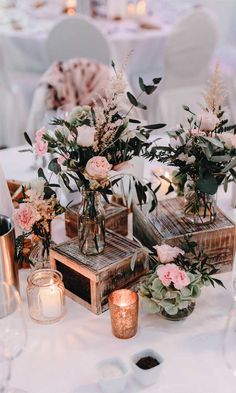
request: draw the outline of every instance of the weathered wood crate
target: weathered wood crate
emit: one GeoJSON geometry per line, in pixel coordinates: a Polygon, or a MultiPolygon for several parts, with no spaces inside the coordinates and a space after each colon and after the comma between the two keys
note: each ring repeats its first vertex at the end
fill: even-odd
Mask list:
{"type": "MultiPolygon", "coordinates": [[[[127,208],[116,203],[112,202],[104,205],[106,222],[106,228],[124,236],[127,236],[128,232],[128,212],[127,208]]],[[[71,238],[78,236],[78,209],[79,205],[75,205],[72,207],[67,207],[65,214],[65,225],[66,235],[71,238]]]]}
{"type": "Polygon", "coordinates": [[[79,252],[78,238],[75,238],[54,247],[50,251],[50,259],[51,267],[62,272],[66,295],[98,315],[108,309],[108,296],[113,290],[130,287],[136,284],[142,276],[148,273],[149,267],[143,252],[136,243],[111,231],[106,231],[106,247],[102,254],[95,256],[85,256],[79,252]],[[132,257],[137,252],[136,266],[133,272],[130,265],[132,257]]]}
{"type": "Polygon", "coordinates": [[[178,245],[184,240],[184,234],[192,234],[192,238],[200,245],[204,246],[206,252],[211,258],[213,264],[220,269],[220,272],[231,270],[236,247],[236,227],[233,222],[224,215],[220,209],[217,209],[217,217],[214,223],[209,225],[197,226],[190,223],[184,220],[183,208],[184,204],[183,198],[174,198],[159,202],[158,207],[156,212],[150,214],[145,211],[141,211],[137,206],[134,207],[133,224],[133,229],[134,237],[138,239],[143,245],[149,248],[155,245],[165,243],[173,246],[178,245]]]}

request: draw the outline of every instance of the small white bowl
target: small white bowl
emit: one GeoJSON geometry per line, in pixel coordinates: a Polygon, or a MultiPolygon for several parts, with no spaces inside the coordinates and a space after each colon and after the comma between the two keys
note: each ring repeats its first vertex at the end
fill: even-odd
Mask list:
{"type": "Polygon", "coordinates": [[[123,361],[119,358],[111,358],[100,362],[97,365],[97,370],[99,375],[98,379],[98,383],[103,393],[118,393],[123,392],[127,384],[129,374],[128,369],[123,361]],[[118,370],[121,370],[121,375],[106,376],[102,375],[105,368],[110,366],[114,366],[118,368],[118,370]]]}
{"type": "Polygon", "coordinates": [[[152,385],[156,383],[158,379],[163,366],[163,358],[155,351],[151,349],[146,349],[134,354],[131,358],[131,364],[133,372],[133,375],[137,382],[138,382],[142,385],[147,386],[152,385]],[[152,368],[146,370],[139,367],[136,364],[140,359],[149,356],[150,356],[156,359],[160,364],[152,368]]]}

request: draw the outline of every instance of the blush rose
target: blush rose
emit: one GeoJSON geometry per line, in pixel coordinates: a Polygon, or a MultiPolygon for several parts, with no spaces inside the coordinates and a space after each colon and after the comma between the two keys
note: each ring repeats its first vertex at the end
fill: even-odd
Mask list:
{"type": "Polygon", "coordinates": [[[109,163],[105,157],[99,156],[95,156],[88,161],[85,169],[87,174],[91,179],[98,180],[98,181],[106,179],[112,166],[109,163]]]}
{"type": "Polygon", "coordinates": [[[179,254],[184,255],[185,253],[183,250],[177,247],[172,247],[166,244],[159,246],[158,245],[153,248],[157,251],[157,255],[160,262],[164,264],[172,262],[179,254]]]}
{"type": "Polygon", "coordinates": [[[96,132],[95,128],[87,126],[88,125],[83,125],[79,127],[77,127],[77,142],[79,146],[84,147],[89,147],[93,145],[94,141],[94,137],[96,132]]]}
{"type": "Polygon", "coordinates": [[[14,219],[16,223],[21,229],[26,231],[30,231],[35,223],[36,222],[40,219],[40,215],[37,211],[32,205],[25,203],[26,204],[21,204],[19,208],[14,214],[14,219]]]}

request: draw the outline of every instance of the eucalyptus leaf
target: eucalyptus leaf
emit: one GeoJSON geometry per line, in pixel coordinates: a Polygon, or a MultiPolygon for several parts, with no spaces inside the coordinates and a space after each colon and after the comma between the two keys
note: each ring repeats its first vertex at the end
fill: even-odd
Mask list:
{"type": "Polygon", "coordinates": [[[153,301],[149,298],[146,297],[142,298],[142,305],[145,312],[152,314],[154,314],[160,311],[160,307],[153,301]]]}

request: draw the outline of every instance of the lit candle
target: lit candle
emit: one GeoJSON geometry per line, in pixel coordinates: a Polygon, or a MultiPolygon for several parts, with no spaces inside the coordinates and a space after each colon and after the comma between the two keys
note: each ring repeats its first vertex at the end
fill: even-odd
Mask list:
{"type": "Polygon", "coordinates": [[[136,15],[136,5],[132,3],[129,3],[127,9],[128,16],[131,18],[134,18],[136,15]]]}
{"type": "Polygon", "coordinates": [[[75,15],[77,6],[77,0],[66,0],[66,4],[65,11],[68,15],[75,15]]]}
{"type": "Polygon", "coordinates": [[[132,337],[136,334],[137,330],[138,322],[138,296],[136,292],[126,289],[123,289],[112,292],[109,296],[109,303],[110,313],[111,317],[112,331],[115,337],[123,339],[127,339],[132,337]]]}
{"type": "Polygon", "coordinates": [[[139,0],[136,7],[136,12],[137,16],[142,16],[146,15],[146,8],[147,10],[146,4],[146,0],[139,0]]]}
{"type": "Polygon", "coordinates": [[[61,305],[62,304],[61,297],[60,289],[55,285],[54,286],[53,280],[50,280],[50,285],[46,287],[41,287],[39,293],[39,303],[41,310],[42,315],[47,318],[56,318],[60,316],[62,312],[61,305]]]}

